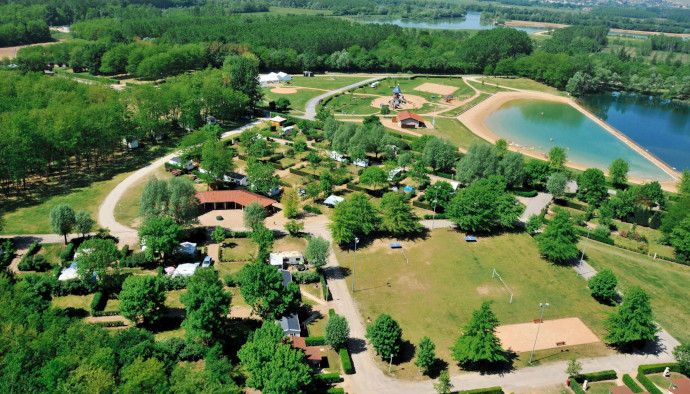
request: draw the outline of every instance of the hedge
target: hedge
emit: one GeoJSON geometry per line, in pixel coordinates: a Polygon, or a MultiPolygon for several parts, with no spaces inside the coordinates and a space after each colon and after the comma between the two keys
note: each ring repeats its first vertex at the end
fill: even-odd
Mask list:
{"type": "Polygon", "coordinates": [[[325,337],[323,336],[315,336],[313,337],[307,337],[305,338],[305,342],[306,346],[321,346],[325,345],[325,337]]]}
{"type": "Polygon", "coordinates": [[[93,318],[94,317],[111,316],[116,316],[121,314],[122,313],[118,310],[113,310],[115,311],[96,311],[92,313],[93,318]]]}
{"type": "Polygon", "coordinates": [[[290,167],[289,172],[296,175],[304,176],[308,176],[306,177],[312,176],[316,179],[318,180],[319,179],[319,175],[312,173],[308,172],[293,168],[291,168],[290,167]]]}
{"type": "Polygon", "coordinates": [[[308,204],[303,206],[303,210],[306,212],[316,214],[321,214],[322,212],[318,207],[309,205],[308,204]]]}
{"type": "Polygon", "coordinates": [[[582,388],[579,383],[574,380],[576,379],[570,379],[570,383],[569,387],[577,394],[586,394],[586,393],[582,388]]]}
{"type": "MultiPolygon", "coordinates": [[[[609,245],[614,245],[615,243],[613,239],[599,235],[592,231],[590,231],[589,234],[589,239],[595,240],[609,245]]],[[[576,231],[578,232],[580,236],[587,237],[588,235],[588,231],[582,228],[578,227],[576,227],[576,231]]]]}
{"type": "Polygon", "coordinates": [[[339,350],[339,353],[342,366],[345,374],[349,375],[354,373],[354,369],[350,356],[348,349],[344,347],[339,350]]]}
{"type": "Polygon", "coordinates": [[[345,394],[345,390],[342,388],[331,388],[326,391],[327,394],[345,394]]]}
{"type": "Polygon", "coordinates": [[[101,311],[104,309],[107,302],[107,297],[104,297],[104,296],[103,292],[99,291],[94,294],[92,301],[90,305],[91,312],[92,316],[95,312],[101,311]]]}
{"type": "MultiPolygon", "coordinates": [[[[445,213],[438,213],[435,215],[435,219],[450,219],[450,215],[445,213]]],[[[434,215],[426,214],[423,216],[425,220],[432,220],[434,219],[434,215]]]]}
{"type": "Polygon", "coordinates": [[[637,373],[636,379],[646,388],[649,393],[654,394],[663,394],[650,379],[646,377],[643,373],[638,371],[638,375],[637,373]]]}
{"type": "Polygon", "coordinates": [[[65,250],[60,254],[60,258],[62,262],[65,262],[71,260],[74,252],[75,246],[74,242],[70,242],[67,246],[65,250]]]}
{"type": "Polygon", "coordinates": [[[600,381],[613,380],[617,379],[617,373],[613,370],[607,370],[605,371],[582,374],[571,378],[571,380],[575,380],[579,383],[583,383],[586,379],[589,382],[596,382],[600,381]]]}
{"type": "Polygon", "coordinates": [[[101,327],[121,327],[126,326],[126,323],[123,321],[108,321],[106,322],[96,322],[92,324],[94,324],[101,327]]]}
{"type": "Polygon", "coordinates": [[[327,373],[323,374],[317,374],[313,375],[314,379],[315,379],[327,384],[333,384],[341,382],[342,379],[339,373],[327,373]]]}
{"type": "Polygon", "coordinates": [[[651,374],[664,372],[667,367],[673,372],[680,372],[680,369],[677,363],[657,363],[659,364],[654,364],[640,365],[638,368],[638,372],[645,374],[651,374]]]}
{"type": "Polygon", "coordinates": [[[495,387],[484,388],[469,390],[459,391],[456,393],[471,394],[502,394],[503,392],[502,388],[499,386],[495,386],[495,387]]]}
{"type": "Polygon", "coordinates": [[[336,314],[335,310],[332,308],[330,308],[328,312],[329,314],[329,318],[334,317],[336,314]]]}
{"type": "Polygon", "coordinates": [[[308,271],[296,272],[293,276],[293,281],[299,284],[304,284],[315,283],[320,281],[320,276],[318,272],[311,270],[306,270],[308,271]]]}
{"type": "Polygon", "coordinates": [[[330,297],[330,291],[329,291],[325,277],[322,272],[319,272],[320,279],[320,283],[322,288],[323,296],[325,301],[328,301],[330,297]]]}
{"type": "Polygon", "coordinates": [[[624,384],[634,393],[641,393],[644,391],[632,378],[629,374],[624,374],[622,378],[624,384]]]}
{"type": "Polygon", "coordinates": [[[523,190],[513,190],[515,191],[511,191],[511,193],[517,196],[526,197],[534,197],[538,195],[538,191],[534,190],[525,191],[523,190]]]}
{"type": "Polygon", "coordinates": [[[21,271],[20,265],[22,267],[28,266],[29,262],[29,261],[32,257],[33,254],[37,252],[40,247],[40,244],[36,241],[34,241],[29,247],[26,252],[22,257],[19,263],[18,262],[18,267],[21,271]]]}
{"type": "Polygon", "coordinates": [[[565,206],[574,209],[582,211],[587,211],[587,206],[570,200],[556,199],[555,202],[558,205],[565,206]]]}
{"type": "Polygon", "coordinates": [[[413,206],[429,210],[433,210],[433,208],[430,204],[418,201],[419,200],[414,200],[412,203],[413,206]]]}

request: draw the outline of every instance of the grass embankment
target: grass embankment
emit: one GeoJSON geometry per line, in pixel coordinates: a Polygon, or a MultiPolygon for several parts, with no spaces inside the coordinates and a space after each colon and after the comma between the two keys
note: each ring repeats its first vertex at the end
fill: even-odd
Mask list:
{"type": "Polygon", "coordinates": [[[690,305],[687,301],[688,293],[687,287],[690,282],[690,267],[641,255],[599,243],[590,241],[587,246],[586,254],[588,262],[597,270],[607,268],[612,270],[618,279],[620,288],[623,292],[631,286],[640,286],[652,297],[651,301],[657,321],[664,328],[677,339],[684,343],[690,342],[690,332],[687,328],[687,323],[690,319],[690,305]]]}
{"type": "Polygon", "coordinates": [[[562,96],[568,96],[568,93],[535,81],[530,79],[524,78],[509,79],[507,78],[481,78],[487,83],[494,84],[511,88],[542,92],[562,96]]]}
{"type": "Polygon", "coordinates": [[[510,91],[512,90],[500,87],[499,87],[492,85],[482,84],[481,82],[469,81],[467,83],[474,87],[481,92],[488,93],[494,93],[504,91],[510,91]]]}
{"type": "Polygon", "coordinates": [[[458,116],[487,98],[491,95],[487,93],[480,93],[478,96],[466,103],[452,110],[442,113],[443,116],[458,116]]]}
{"type": "Polygon", "coordinates": [[[282,14],[307,15],[331,15],[333,11],[327,10],[316,10],[301,8],[297,8],[275,7],[271,6],[269,9],[269,13],[282,14]]]}
{"type": "MultiPolygon", "coordinates": [[[[404,339],[416,343],[424,336],[428,336],[435,342],[438,356],[453,365],[449,350],[474,311],[485,301],[493,301],[492,308],[502,324],[524,323],[538,318],[540,301],[551,303],[546,319],[578,317],[600,338],[606,333],[602,322],[613,308],[599,304],[592,298],[584,280],[575,276],[572,268],[553,265],[542,259],[532,238],[525,234],[507,234],[489,237],[480,237],[478,243],[467,243],[462,240],[463,233],[444,229],[434,231],[427,240],[403,241],[403,248],[409,261],[408,265],[400,250],[389,249],[389,239],[377,240],[373,244],[361,243],[357,251],[357,278],[354,295],[364,319],[374,319],[381,313],[388,313],[401,324],[404,339]],[[514,293],[513,303],[509,304],[510,295],[492,274],[495,267],[514,293]]],[[[351,283],[352,252],[335,248],[340,264],[347,270],[347,281],[351,283]]],[[[612,352],[602,344],[595,344],[584,348],[583,356],[612,352]]],[[[549,360],[561,356],[562,348],[539,352],[541,357],[549,360]]],[[[404,361],[398,369],[417,370],[410,361],[411,355],[399,357],[404,361]]],[[[523,353],[515,364],[520,364],[525,357],[523,353]]]]}
{"type": "Polygon", "coordinates": [[[454,118],[443,118],[437,117],[435,121],[435,125],[433,129],[417,129],[413,131],[423,134],[433,135],[440,138],[448,139],[457,147],[466,150],[474,143],[487,143],[487,142],[473,133],[461,122],[454,118]]]}

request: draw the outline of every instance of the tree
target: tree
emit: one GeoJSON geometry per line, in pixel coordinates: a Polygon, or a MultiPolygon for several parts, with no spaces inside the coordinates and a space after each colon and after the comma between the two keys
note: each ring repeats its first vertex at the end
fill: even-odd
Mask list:
{"type": "Polygon", "coordinates": [[[272,230],[268,229],[263,223],[257,223],[254,227],[250,237],[254,243],[256,243],[259,249],[259,253],[267,253],[271,249],[273,245],[275,240],[275,236],[272,230]]]}
{"type": "Polygon", "coordinates": [[[246,383],[248,386],[267,393],[301,393],[311,382],[311,370],[304,362],[304,353],[281,342],[283,335],[282,329],[271,321],[264,321],[263,326],[254,332],[240,349],[237,354],[249,377],[246,383]]]}
{"type": "Polygon", "coordinates": [[[676,346],[673,350],[673,355],[677,362],[681,372],[685,375],[690,375],[690,344],[685,344],[676,346]]]}
{"type": "Polygon", "coordinates": [[[436,202],[437,206],[441,206],[445,209],[448,205],[448,204],[452,199],[455,191],[450,183],[445,181],[436,181],[433,185],[429,186],[425,192],[426,199],[430,205],[434,206],[434,200],[438,201],[436,202]]]}
{"type": "Polygon", "coordinates": [[[274,167],[269,163],[263,163],[252,158],[250,158],[246,171],[250,184],[251,189],[259,193],[267,195],[276,185],[277,181],[274,175],[275,171],[274,167]]]}
{"type": "Polygon", "coordinates": [[[335,206],[331,220],[328,226],[331,231],[334,241],[341,244],[352,242],[356,236],[367,235],[374,231],[378,221],[377,212],[369,200],[367,196],[361,193],[353,193],[347,200],[342,202],[335,206]]]}
{"type": "Polygon", "coordinates": [[[283,193],[281,200],[281,203],[283,207],[283,213],[286,218],[292,218],[296,217],[299,211],[299,207],[300,201],[298,193],[295,188],[286,188],[283,193]]]}
{"type": "Polygon", "coordinates": [[[299,305],[299,288],[296,283],[290,282],[287,286],[283,286],[281,273],[273,267],[258,260],[257,262],[246,265],[240,272],[240,292],[246,303],[252,307],[252,314],[257,314],[263,318],[272,321],[283,314],[287,311],[299,305]]]}
{"type": "Polygon", "coordinates": [[[139,237],[143,245],[146,245],[146,254],[149,259],[153,258],[155,253],[160,253],[163,259],[168,255],[175,251],[180,242],[183,229],[180,225],[176,224],[172,218],[166,217],[161,218],[153,217],[143,223],[139,230],[139,237]]]}
{"type": "Polygon", "coordinates": [[[550,150],[548,155],[550,168],[555,171],[561,171],[563,168],[567,158],[566,151],[562,147],[556,146],[550,150]]]}
{"type": "Polygon", "coordinates": [[[495,146],[498,158],[502,159],[508,151],[508,144],[506,140],[502,138],[499,139],[495,141],[495,146]]]}
{"type": "Polygon", "coordinates": [[[690,213],[690,194],[682,194],[678,201],[670,206],[667,213],[663,216],[660,230],[666,235],[670,235],[675,227],[676,228],[690,213]]]}
{"type": "Polygon", "coordinates": [[[75,218],[75,229],[77,233],[83,236],[91,232],[95,222],[91,217],[89,213],[83,210],[81,210],[76,213],[75,218]]]}
{"type": "Polygon", "coordinates": [[[504,176],[508,185],[512,188],[517,188],[522,187],[525,177],[525,160],[522,154],[515,152],[505,152],[499,164],[499,173],[504,176]]]}
{"type": "Polygon", "coordinates": [[[333,346],[337,351],[343,347],[344,347],[349,336],[350,331],[348,323],[345,317],[337,314],[329,317],[325,327],[325,340],[327,344],[333,346]]]}
{"type": "Polygon", "coordinates": [[[67,379],[59,385],[60,392],[78,393],[82,394],[93,393],[112,393],[116,392],[116,386],[115,379],[112,373],[100,366],[95,366],[91,364],[82,364],[75,369],[69,372],[67,379]]]}
{"type": "Polygon", "coordinates": [[[429,338],[425,336],[420,341],[417,347],[417,358],[414,364],[426,373],[433,365],[435,361],[436,356],[435,351],[435,345],[429,338]]]}
{"type": "Polygon", "coordinates": [[[611,303],[616,295],[617,279],[613,271],[606,269],[600,271],[594,276],[588,280],[588,285],[592,293],[592,296],[597,299],[607,303],[611,303]]]}
{"type": "Polygon", "coordinates": [[[320,183],[319,181],[320,190],[326,195],[330,194],[331,193],[333,189],[334,181],[332,174],[328,171],[323,170],[319,179],[320,183]]]}
{"type": "Polygon", "coordinates": [[[600,205],[602,201],[606,199],[608,195],[608,190],[606,184],[606,180],[603,172],[596,168],[590,168],[583,172],[578,178],[578,187],[580,191],[578,198],[579,198],[585,201],[589,204],[596,206],[600,205]]]}
{"type": "Polygon", "coordinates": [[[559,210],[556,214],[543,233],[537,237],[538,247],[542,255],[552,262],[559,264],[564,263],[576,257],[578,253],[577,244],[578,236],[573,223],[568,212],[564,210],[559,210]]]}
{"type": "Polygon", "coordinates": [[[534,236],[541,228],[543,223],[542,222],[542,218],[538,215],[534,214],[530,216],[525,224],[526,231],[527,231],[529,235],[534,236]]]}
{"type": "Polygon", "coordinates": [[[627,182],[627,177],[629,169],[629,165],[626,161],[621,158],[618,158],[613,161],[609,167],[609,175],[611,176],[613,184],[621,188],[625,186],[627,182]]]}
{"type": "Polygon", "coordinates": [[[310,238],[305,249],[304,258],[308,261],[310,265],[317,269],[319,269],[327,264],[330,248],[330,243],[324,238],[320,236],[310,238]]]}
{"type": "Polygon", "coordinates": [[[539,186],[545,183],[552,172],[549,163],[541,160],[536,159],[532,159],[527,162],[525,166],[526,181],[529,186],[534,188],[539,186]]]}
{"type": "Polygon", "coordinates": [[[619,347],[626,347],[635,343],[648,340],[651,341],[655,339],[656,333],[660,330],[654,321],[654,317],[650,302],[649,296],[639,287],[635,286],[628,289],[626,294],[623,299],[623,303],[617,308],[617,312],[610,315],[606,322],[608,333],[605,337],[606,340],[619,347]]]}
{"type": "Polygon", "coordinates": [[[578,361],[576,360],[578,359],[572,359],[568,361],[568,363],[567,368],[565,372],[570,377],[579,377],[582,370],[582,363],[578,361]]]}
{"type": "Polygon", "coordinates": [[[453,358],[462,365],[482,368],[496,363],[507,362],[508,360],[506,352],[501,346],[500,340],[495,334],[496,328],[499,324],[498,320],[490,308],[490,302],[484,302],[478,310],[473,311],[471,319],[463,329],[463,332],[457,340],[455,344],[451,349],[453,358]]]}
{"type": "Polygon", "coordinates": [[[395,234],[405,234],[414,233],[420,231],[422,227],[419,222],[420,218],[413,212],[412,208],[408,203],[408,199],[406,195],[398,192],[388,192],[383,195],[380,206],[382,216],[380,224],[380,228],[388,232],[395,234]]]}
{"type": "Polygon", "coordinates": [[[359,180],[361,184],[368,185],[372,185],[376,189],[380,188],[387,183],[388,179],[388,174],[383,168],[376,166],[370,166],[364,170],[360,176],[359,180]]]}
{"type": "Polygon", "coordinates": [[[121,373],[121,377],[122,383],[120,387],[121,392],[130,393],[157,393],[166,392],[168,388],[167,375],[164,364],[154,357],[149,358],[145,360],[140,356],[135,359],[133,363],[122,368],[121,373]]]}
{"type": "Polygon", "coordinates": [[[149,324],[159,319],[165,311],[165,304],[166,294],[165,289],[159,278],[152,276],[130,276],[125,279],[119,297],[120,303],[120,310],[123,316],[138,323],[149,324]]]}
{"type": "Polygon", "coordinates": [[[677,259],[683,261],[690,261],[690,217],[685,217],[672,231],[670,237],[670,242],[674,249],[674,253],[677,259]]]}
{"type": "Polygon", "coordinates": [[[300,233],[304,228],[304,222],[300,222],[295,220],[290,220],[285,223],[284,227],[290,236],[291,237],[297,237],[301,234],[300,233]]]}
{"type": "Polygon", "coordinates": [[[242,92],[249,98],[249,107],[254,109],[254,106],[263,96],[258,77],[259,75],[259,59],[255,56],[246,52],[243,56],[229,56],[225,61],[225,66],[229,66],[230,76],[230,84],[233,89],[242,92]]]}
{"type": "Polygon", "coordinates": [[[564,194],[566,185],[567,185],[568,179],[567,175],[562,172],[557,172],[550,175],[548,179],[546,187],[549,193],[550,193],[556,198],[560,197],[564,194]]]}
{"type": "Polygon", "coordinates": [[[520,208],[515,198],[505,191],[506,187],[505,182],[501,176],[491,176],[490,178],[479,180],[457,193],[446,209],[451,220],[456,223],[458,227],[464,231],[477,232],[489,232],[497,228],[511,228],[521,212],[520,208]]]}
{"type": "Polygon", "coordinates": [[[390,315],[384,314],[380,314],[372,325],[367,326],[366,332],[367,332],[366,336],[377,353],[384,358],[389,358],[391,355],[396,356],[400,349],[402,333],[402,330],[399,325],[390,315]]]}
{"type": "Polygon", "coordinates": [[[75,224],[75,214],[73,209],[69,206],[65,204],[59,204],[53,208],[50,212],[51,227],[53,232],[59,235],[64,235],[65,244],[67,244],[67,235],[70,234],[75,224]]]}
{"type": "Polygon", "coordinates": [[[666,198],[661,187],[660,183],[657,181],[653,181],[655,182],[648,183],[635,187],[634,190],[636,197],[637,202],[644,205],[648,207],[653,207],[657,204],[660,208],[664,209],[666,205],[666,198]]]}
{"type": "Polygon", "coordinates": [[[466,184],[472,183],[480,179],[488,178],[489,176],[497,174],[498,170],[498,156],[496,148],[494,146],[482,143],[473,143],[470,147],[467,153],[461,159],[456,166],[457,179],[466,184]]]}
{"type": "Polygon", "coordinates": [[[224,242],[227,236],[226,230],[221,226],[216,226],[210,237],[215,243],[219,243],[220,244],[224,242]]]}
{"type": "Polygon", "coordinates": [[[259,202],[254,201],[244,208],[243,217],[244,226],[249,229],[253,229],[258,224],[263,224],[266,217],[266,209],[259,202]]]}
{"type": "Polygon", "coordinates": [[[412,162],[413,156],[411,152],[404,152],[397,157],[397,164],[405,170],[406,170],[407,166],[412,162]]]}
{"type": "Polygon", "coordinates": [[[199,213],[199,203],[196,197],[196,190],[192,181],[185,178],[173,178],[168,181],[164,180],[159,180],[152,176],[147,182],[142,193],[139,206],[139,216],[146,220],[155,217],[170,217],[174,219],[176,223],[184,226],[195,223],[199,213]]]}
{"type": "Polygon", "coordinates": [[[79,276],[85,281],[92,281],[95,275],[102,279],[108,279],[118,268],[112,265],[121,258],[121,254],[117,247],[117,244],[112,239],[92,238],[83,242],[75,254],[75,259],[77,263],[79,276]]]}
{"type": "Polygon", "coordinates": [[[382,115],[386,115],[390,114],[390,110],[389,106],[385,105],[381,107],[380,112],[382,115]]]}
{"type": "Polygon", "coordinates": [[[208,172],[204,175],[205,181],[209,184],[224,176],[228,172],[234,170],[233,157],[233,152],[226,148],[224,141],[217,141],[209,140],[204,143],[201,155],[201,166],[208,172]]]}
{"type": "Polygon", "coordinates": [[[445,370],[440,373],[439,377],[438,382],[433,384],[434,388],[438,394],[451,394],[453,387],[454,387],[450,380],[449,374],[447,370],[445,370]]]}
{"type": "Polygon", "coordinates": [[[181,326],[186,330],[187,338],[192,341],[198,340],[207,345],[216,341],[223,336],[223,331],[231,300],[231,294],[223,289],[223,283],[219,280],[217,272],[211,268],[202,268],[197,270],[189,280],[187,286],[187,291],[180,296],[180,301],[186,308],[186,317],[181,326]]]}
{"type": "Polygon", "coordinates": [[[436,137],[432,137],[427,142],[423,152],[423,156],[424,164],[430,167],[435,171],[440,170],[447,170],[452,168],[454,162],[457,149],[447,140],[441,139],[436,137]]]}
{"type": "Polygon", "coordinates": [[[686,195],[690,195],[690,170],[683,170],[681,176],[681,177],[676,186],[677,187],[677,191],[679,194],[686,195]]]}
{"type": "Polygon", "coordinates": [[[276,106],[279,111],[286,111],[290,109],[291,103],[286,97],[280,97],[276,102],[276,106]]]}

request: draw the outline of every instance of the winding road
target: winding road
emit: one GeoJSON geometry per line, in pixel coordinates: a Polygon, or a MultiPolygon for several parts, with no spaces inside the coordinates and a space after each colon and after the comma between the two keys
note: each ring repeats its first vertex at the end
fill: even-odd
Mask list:
{"type": "Polygon", "coordinates": [[[316,107],[320,101],[339,93],[342,93],[350,89],[352,89],[362,85],[374,82],[380,80],[384,79],[388,76],[379,76],[363,80],[358,82],[344,87],[333,90],[317,96],[307,101],[305,109],[305,114],[302,118],[309,120],[314,120],[316,115],[316,107]]]}

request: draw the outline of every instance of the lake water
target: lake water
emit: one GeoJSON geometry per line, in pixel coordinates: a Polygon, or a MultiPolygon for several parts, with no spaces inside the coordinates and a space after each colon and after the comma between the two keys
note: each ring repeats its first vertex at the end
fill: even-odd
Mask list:
{"type": "MultiPolygon", "coordinates": [[[[464,18],[444,18],[435,20],[423,19],[418,20],[410,19],[360,18],[356,18],[355,20],[366,23],[380,23],[378,24],[388,23],[404,27],[417,28],[440,29],[456,30],[461,29],[467,29],[478,30],[491,29],[497,27],[490,23],[482,23],[480,19],[482,12],[469,11],[464,18]]],[[[544,28],[524,27],[514,27],[515,29],[524,31],[529,34],[544,31],[544,28]]]]}
{"type": "Polygon", "coordinates": [[[495,135],[523,146],[528,146],[528,150],[546,153],[554,146],[560,146],[566,149],[568,160],[589,167],[595,167],[606,171],[613,160],[620,157],[627,161],[631,167],[628,175],[644,179],[664,181],[672,180],[669,175],[576,109],[567,104],[542,101],[522,100],[515,100],[506,103],[486,118],[485,124],[495,135]]]}
{"type": "Polygon", "coordinates": [[[609,93],[609,94],[588,95],[580,99],[581,103],[597,116],[625,134],[630,138],[673,167],[679,170],[690,169],[690,106],[652,97],[632,94],[609,93]]]}

